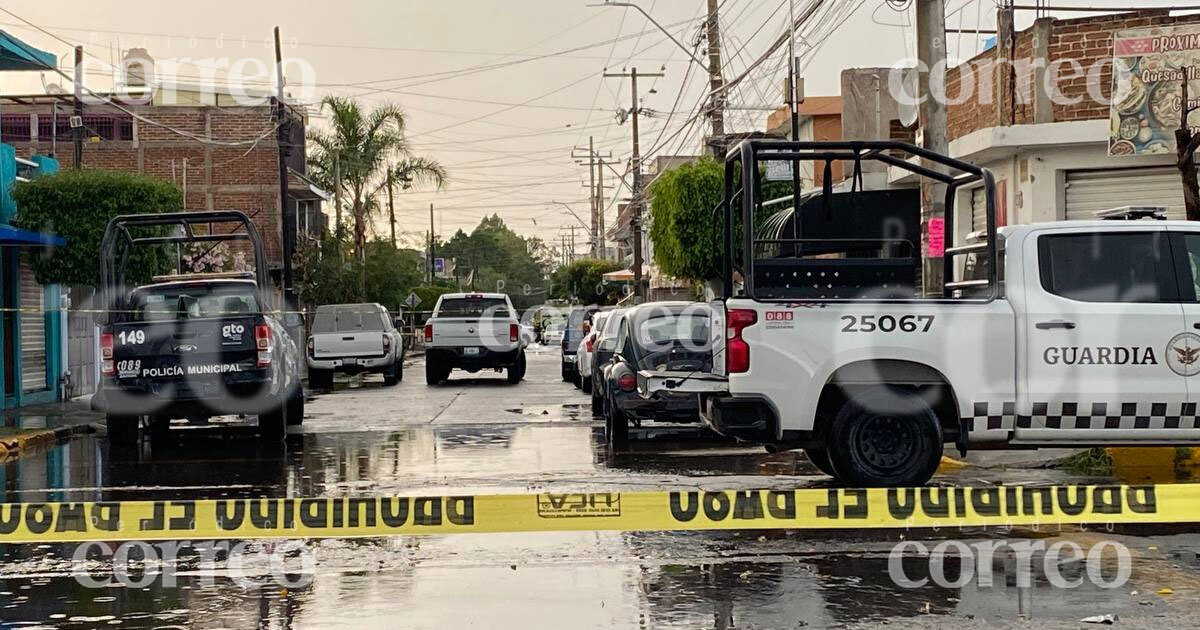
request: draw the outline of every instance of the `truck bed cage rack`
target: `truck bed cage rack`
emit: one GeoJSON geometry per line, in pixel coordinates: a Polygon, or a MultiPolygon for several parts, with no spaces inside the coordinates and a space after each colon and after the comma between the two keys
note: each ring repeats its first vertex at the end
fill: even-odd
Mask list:
{"type": "MultiPolygon", "coordinates": [[[[944,240],[947,246],[942,255],[944,281],[941,300],[988,302],[999,297],[996,233],[995,178],[990,170],[904,142],[890,140],[868,141],[815,141],[803,142],[773,139],[746,139],[726,152],[723,202],[714,210],[720,210],[723,218],[723,244],[721,271],[724,297],[734,296],[734,211],[740,211],[741,226],[752,226],[760,179],[757,166],[759,161],[827,161],[842,160],[854,162],[856,176],[862,160],[872,160],[945,184],[944,240]],[[986,231],[982,243],[953,247],[955,196],[961,187],[982,182],[986,195],[986,231]],[[987,280],[967,280],[954,283],[954,258],[959,255],[986,252],[987,280]],[[984,297],[955,297],[956,290],[983,287],[991,288],[984,297]],[[735,190],[734,183],[740,167],[740,184],[735,190]],[[735,199],[740,201],[740,208],[734,208],[735,199]]],[[[772,242],[768,239],[757,239],[753,229],[742,229],[744,294],[753,299],[793,301],[781,296],[755,296],[754,254],[756,244],[772,242]]],[[[913,298],[829,298],[821,301],[838,302],[901,302],[930,301],[913,298]]],[[[826,193],[833,182],[826,181],[826,193]]]]}
{"type": "Polygon", "coordinates": [[[254,256],[254,278],[265,296],[271,295],[266,284],[269,280],[264,246],[256,226],[244,212],[231,210],[220,211],[153,213],[116,216],[108,221],[101,243],[101,286],[104,305],[110,309],[122,308],[125,300],[124,271],[130,253],[134,246],[180,243],[216,243],[230,241],[249,242],[254,256]],[[130,228],[177,227],[182,233],[162,235],[135,236],[130,228]],[[232,231],[218,234],[208,233],[197,234],[194,225],[237,224],[232,231]],[[118,243],[124,243],[119,262],[114,260],[118,243]]]}

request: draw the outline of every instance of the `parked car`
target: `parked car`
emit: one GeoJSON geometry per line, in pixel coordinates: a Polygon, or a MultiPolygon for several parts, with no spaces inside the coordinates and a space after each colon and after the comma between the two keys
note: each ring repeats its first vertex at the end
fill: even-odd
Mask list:
{"type": "Polygon", "coordinates": [[[585,325],[591,314],[599,310],[599,306],[577,306],[570,309],[568,315],[567,322],[561,342],[561,374],[563,382],[573,382],[578,383],[579,375],[577,367],[577,350],[586,332],[585,325]]]}
{"type": "Polygon", "coordinates": [[[317,307],[307,345],[307,363],[309,371],[309,385],[315,389],[327,389],[331,387],[334,373],[354,374],[365,373],[378,373],[383,375],[385,385],[396,385],[403,377],[404,344],[402,335],[386,308],[376,303],[324,305],[317,307]]]}
{"type": "Polygon", "coordinates": [[[554,323],[547,326],[543,333],[544,344],[547,345],[561,344],[565,330],[565,325],[560,323],[554,323]]]}
{"type": "Polygon", "coordinates": [[[583,391],[590,394],[593,386],[592,369],[596,338],[604,326],[606,320],[612,311],[599,311],[594,313],[589,332],[585,336],[577,353],[577,367],[580,374],[580,386],[583,391]]]}
{"type": "Polygon", "coordinates": [[[609,444],[619,446],[628,440],[630,426],[652,421],[675,422],[699,422],[699,399],[695,394],[662,390],[644,398],[638,392],[638,372],[706,373],[712,370],[709,308],[706,304],[690,302],[655,302],[634,307],[625,312],[618,326],[613,357],[605,373],[604,410],[606,439],[609,444]]]}
{"type": "Polygon", "coordinates": [[[515,384],[523,379],[526,369],[525,342],[521,334],[520,325],[509,297],[500,293],[448,293],[439,297],[432,315],[424,327],[426,378],[428,385],[436,385],[445,380],[453,369],[461,369],[473,373],[486,369],[507,370],[507,382],[515,384]]]}
{"type": "Polygon", "coordinates": [[[607,383],[605,371],[611,366],[611,361],[616,349],[616,336],[621,324],[626,316],[628,309],[623,308],[611,310],[603,325],[598,331],[595,337],[593,355],[590,362],[591,400],[591,406],[594,415],[599,415],[603,413],[604,394],[607,383]]]}
{"type": "Polygon", "coordinates": [[[284,325],[300,324],[297,314],[281,315],[272,307],[264,245],[253,223],[245,214],[234,211],[126,215],[109,220],[101,243],[101,292],[107,309],[100,317],[101,381],[91,406],[105,413],[108,438],[113,445],[135,443],[144,424],[155,437],[164,435],[177,417],[199,422],[221,415],[257,415],[260,436],[269,441],[280,441],[287,425],[301,424],[305,405],[299,367],[299,351],[284,325]],[[126,279],[130,250],[201,242],[192,228],[230,222],[241,227],[203,242],[238,241],[248,243],[254,258],[254,272],[189,273],[154,277],[154,282],[128,289],[126,279]]]}

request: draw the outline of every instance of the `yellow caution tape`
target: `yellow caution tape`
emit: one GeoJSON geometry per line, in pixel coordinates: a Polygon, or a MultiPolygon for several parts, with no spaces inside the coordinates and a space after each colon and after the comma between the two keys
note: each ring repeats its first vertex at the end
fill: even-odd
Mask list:
{"type": "Polygon", "coordinates": [[[638,531],[764,529],[847,529],[1033,526],[1200,522],[1200,483],[1167,485],[934,487],[891,489],[806,489],[489,495],[247,499],[0,504],[0,543],[193,539],[300,537],[373,537],[398,535],[599,530],[638,531]]]}

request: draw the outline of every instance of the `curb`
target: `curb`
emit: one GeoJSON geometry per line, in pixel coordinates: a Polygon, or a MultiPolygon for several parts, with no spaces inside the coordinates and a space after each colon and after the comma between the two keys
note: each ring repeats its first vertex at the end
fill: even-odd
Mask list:
{"type": "Polygon", "coordinates": [[[10,435],[0,436],[0,459],[18,457],[24,452],[34,448],[49,446],[78,435],[88,434],[95,430],[91,424],[83,423],[52,428],[27,430],[10,435]]]}

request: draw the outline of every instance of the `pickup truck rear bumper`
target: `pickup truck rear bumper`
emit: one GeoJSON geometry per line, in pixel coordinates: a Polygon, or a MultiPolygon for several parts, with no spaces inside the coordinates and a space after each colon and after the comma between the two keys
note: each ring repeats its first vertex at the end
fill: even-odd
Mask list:
{"type": "Polygon", "coordinates": [[[768,444],[779,441],[779,419],[773,407],[764,400],[755,398],[736,398],[726,395],[701,396],[701,420],[716,432],[722,435],[752,442],[768,444]]]}
{"type": "Polygon", "coordinates": [[[315,358],[310,356],[306,358],[308,369],[328,370],[348,374],[382,371],[393,365],[396,360],[393,353],[389,353],[382,356],[352,357],[329,357],[315,358]]]}
{"type": "Polygon", "coordinates": [[[279,392],[273,391],[271,373],[266,369],[256,369],[244,372],[224,375],[221,379],[103,379],[99,391],[92,397],[92,408],[106,413],[126,415],[170,415],[175,417],[199,414],[221,415],[236,414],[256,414],[272,410],[279,405],[279,392]]]}
{"type": "Polygon", "coordinates": [[[455,369],[460,369],[475,372],[483,369],[504,368],[516,365],[521,348],[517,347],[509,350],[498,350],[482,346],[478,347],[440,347],[426,348],[426,361],[434,361],[443,366],[455,369]]]}
{"type": "Polygon", "coordinates": [[[641,420],[657,421],[692,422],[699,422],[699,400],[697,395],[674,393],[661,393],[648,398],[642,398],[637,393],[616,391],[613,395],[613,402],[623,413],[641,420]]]}

